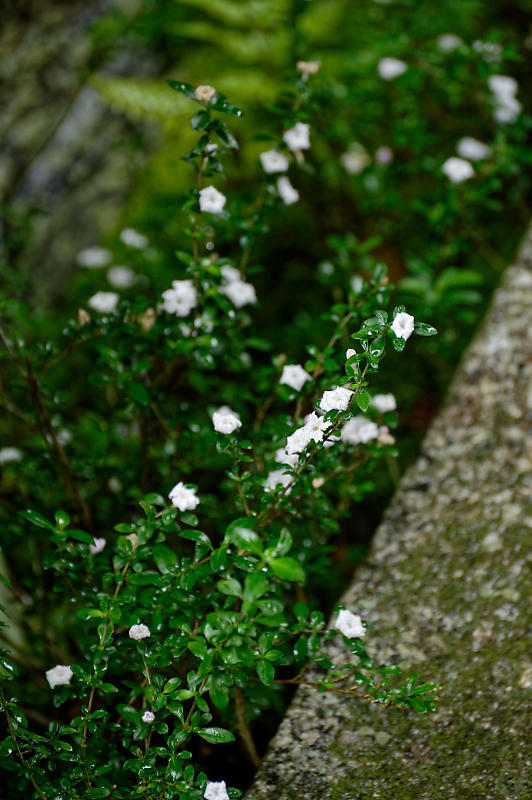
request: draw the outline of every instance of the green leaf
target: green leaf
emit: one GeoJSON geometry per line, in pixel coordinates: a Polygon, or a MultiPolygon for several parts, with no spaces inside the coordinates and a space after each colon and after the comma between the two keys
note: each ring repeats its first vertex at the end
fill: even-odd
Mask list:
{"type": "Polygon", "coordinates": [[[266,574],[262,572],[255,572],[247,575],[245,579],[244,588],[244,593],[243,597],[245,605],[251,605],[267,591],[268,587],[268,579],[266,574]]]}
{"type": "Polygon", "coordinates": [[[203,532],[191,529],[187,529],[179,532],[179,536],[204,545],[212,550],[213,546],[208,536],[203,532]]]}
{"type": "Polygon", "coordinates": [[[275,575],[283,579],[293,581],[304,582],[306,576],[303,567],[293,557],[282,557],[280,558],[272,559],[269,563],[275,575]]]}
{"type": "Polygon", "coordinates": [[[428,324],[419,322],[414,322],[414,333],[421,336],[432,336],[437,334],[437,330],[432,326],[428,324]]]}
{"type": "Polygon", "coordinates": [[[120,714],[126,721],[131,722],[136,724],[139,720],[139,711],[128,705],[118,704],[117,709],[120,714]]]}
{"type": "Polygon", "coordinates": [[[230,596],[241,597],[242,595],[242,589],[241,585],[237,579],[228,577],[217,582],[217,586],[218,590],[222,593],[230,596]]]}
{"type": "Polygon", "coordinates": [[[358,391],[356,396],[355,401],[359,408],[364,412],[368,409],[370,401],[370,395],[366,390],[362,389],[358,391]]]}
{"type": "Polygon", "coordinates": [[[208,124],[210,120],[210,114],[206,111],[202,110],[195,114],[191,119],[191,126],[194,131],[200,131],[204,129],[208,124]]]}
{"type": "Polygon", "coordinates": [[[72,529],[65,532],[69,537],[78,541],[92,545],[94,543],[94,539],[91,535],[84,531],[77,529],[72,529]]]}
{"type": "Polygon", "coordinates": [[[175,677],[168,680],[164,686],[163,690],[163,694],[167,694],[173,691],[178,688],[182,681],[179,677],[175,677]]]}
{"type": "Polygon", "coordinates": [[[156,544],[153,548],[153,557],[156,565],[160,572],[164,574],[172,571],[177,565],[178,561],[177,556],[170,548],[163,544],[156,544]]]}
{"type": "Polygon", "coordinates": [[[53,531],[55,531],[55,526],[39,513],[31,510],[18,511],[19,515],[32,523],[37,526],[53,531]]]}
{"type": "Polygon", "coordinates": [[[191,85],[183,82],[179,82],[174,80],[167,80],[166,82],[173,90],[178,92],[189,98],[197,100],[195,93],[195,88],[191,85]]]}
{"type": "Polygon", "coordinates": [[[55,519],[58,527],[63,528],[67,526],[70,522],[70,517],[68,513],[62,510],[58,510],[55,514],[55,519]]]}
{"type": "Polygon", "coordinates": [[[226,531],[226,535],[239,549],[246,550],[258,555],[262,555],[262,545],[259,536],[252,528],[250,518],[244,517],[233,521],[228,527],[226,531]]]}
{"type": "Polygon", "coordinates": [[[133,381],[127,381],[126,386],[127,390],[133,399],[139,404],[143,406],[148,406],[150,402],[150,397],[148,392],[146,388],[141,384],[137,382],[133,381]]]}
{"type": "Polygon", "coordinates": [[[229,731],[225,729],[216,727],[208,727],[210,728],[198,729],[197,734],[210,743],[218,744],[231,742],[235,740],[234,735],[229,731]]]}
{"type": "Polygon", "coordinates": [[[269,661],[263,660],[257,662],[256,667],[257,674],[260,680],[264,685],[268,686],[272,685],[275,675],[275,668],[269,661]]]}

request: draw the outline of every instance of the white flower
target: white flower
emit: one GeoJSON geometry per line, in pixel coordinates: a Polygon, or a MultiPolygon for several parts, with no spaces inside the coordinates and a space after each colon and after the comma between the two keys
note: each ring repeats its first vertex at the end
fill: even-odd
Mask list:
{"type": "Polygon", "coordinates": [[[208,155],[212,155],[216,154],[219,148],[217,144],[215,143],[207,143],[204,148],[204,152],[208,155]]]}
{"type": "Polygon", "coordinates": [[[409,66],[405,62],[393,57],[385,57],[379,61],[377,69],[379,76],[385,80],[389,81],[394,79],[405,73],[409,66]]]}
{"type": "Polygon", "coordinates": [[[466,159],[473,161],[485,159],[491,155],[491,150],[489,146],[482,142],[472,137],[464,137],[457,143],[457,152],[460,157],[466,159]]]}
{"type": "Polygon", "coordinates": [[[226,785],[225,781],[221,781],[217,782],[209,782],[206,787],[204,794],[204,800],[229,800],[229,796],[226,789],[226,785]]]}
{"type": "Polygon", "coordinates": [[[518,87],[518,83],[513,77],[504,75],[491,75],[488,79],[488,85],[491,91],[499,98],[513,97],[517,93],[518,87]]]}
{"type": "Polygon", "coordinates": [[[406,341],[410,336],[414,329],[414,317],[406,312],[399,312],[395,317],[392,324],[391,329],[393,331],[397,338],[401,338],[406,341]]]}
{"type": "Polygon", "coordinates": [[[198,85],[195,90],[194,93],[197,99],[204,102],[209,102],[215,96],[216,92],[215,88],[209,85],[198,85]]]}
{"type": "Polygon", "coordinates": [[[504,124],[514,122],[522,111],[522,104],[514,97],[509,97],[504,99],[504,101],[500,101],[494,112],[494,117],[496,121],[504,124]]]}
{"type": "Polygon", "coordinates": [[[97,554],[103,551],[106,545],[106,538],[93,538],[93,544],[89,544],[89,552],[92,554],[97,554]]]}
{"type": "Polygon", "coordinates": [[[336,389],[324,392],[319,404],[321,409],[326,412],[332,410],[346,411],[353,394],[351,390],[340,387],[336,388],[336,389]]]}
{"type": "Polygon", "coordinates": [[[148,245],[148,241],[147,237],[132,228],[127,228],[122,230],[119,238],[125,245],[135,249],[144,249],[148,245]]]}
{"type": "Polygon", "coordinates": [[[269,473],[266,479],[266,489],[270,491],[274,491],[277,486],[281,485],[285,487],[292,481],[293,477],[282,469],[278,469],[273,471],[269,473]]]}
{"type": "Polygon", "coordinates": [[[321,66],[321,61],[305,61],[301,60],[296,63],[297,69],[302,73],[304,78],[306,78],[310,75],[314,75],[320,70],[321,66]]]}
{"type": "Polygon", "coordinates": [[[454,183],[459,183],[471,178],[474,174],[474,169],[470,162],[461,158],[455,157],[449,157],[444,163],[441,168],[442,172],[454,183]]]}
{"type": "Polygon", "coordinates": [[[282,176],[277,181],[277,189],[280,197],[285,205],[291,205],[299,200],[299,193],[292,185],[290,181],[286,176],[282,176]]]}
{"type": "Polygon", "coordinates": [[[203,212],[209,212],[215,214],[221,213],[226,203],[227,198],[212,185],[201,190],[199,194],[199,198],[200,210],[203,212]]]}
{"type": "Polygon", "coordinates": [[[239,280],[241,280],[241,275],[240,271],[236,268],[230,265],[223,265],[220,270],[224,282],[229,283],[239,280]]]}
{"type": "Polygon", "coordinates": [[[352,348],[348,348],[346,352],[346,360],[347,360],[353,356],[356,355],[356,350],[352,348]]]}
{"type": "Polygon", "coordinates": [[[115,494],[121,493],[123,487],[121,481],[115,476],[111,476],[108,481],[108,486],[109,490],[115,494]]]}
{"type": "Polygon", "coordinates": [[[173,487],[168,496],[173,505],[178,508],[179,511],[184,512],[195,509],[200,502],[194,490],[185,486],[183,482],[179,482],[173,487]]]}
{"type": "Polygon", "coordinates": [[[344,609],[339,612],[339,613],[335,623],[335,628],[348,638],[360,638],[364,636],[366,631],[359,616],[354,614],[348,610],[344,609]]]}
{"type": "Polygon", "coordinates": [[[269,174],[283,172],[287,171],[289,164],[288,160],[284,154],[278,151],[271,149],[260,154],[260,161],[265,172],[269,174]]]}
{"type": "Polygon", "coordinates": [[[310,148],[310,128],[308,124],[299,122],[296,125],[284,132],[283,139],[291,151],[297,151],[310,148]]]}
{"type": "Polygon", "coordinates": [[[280,380],[280,384],[284,384],[289,386],[295,390],[300,391],[305,383],[313,378],[311,376],[300,364],[292,364],[283,366],[283,369],[280,380]]]}
{"type": "Polygon", "coordinates": [[[146,711],[145,711],[141,718],[143,722],[150,724],[154,722],[155,718],[155,716],[153,712],[148,710],[146,711]]]}
{"type": "Polygon", "coordinates": [[[461,38],[454,34],[442,34],[437,39],[437,45],[440,51],[447,53],[451,52],[460,47],[463,43],[461,38]]]}
{"type": "Polygon", "coordinates": [[[0,449],[0,465],[12,462],[19,462],[22,458],[22,452],[18,448],[14,447],[5,447],[0,449]]]}
{"type": "Polygon", "coordinates": [[[356,445],[362,443],[366,443],[371,440],[377,438],[379,433],[377,425],[370,420],[362,416],[356,416],[349,420],[343,427],[341,431],[341,440],[349,444],[356,445]]]}
{"type": "Polygon", "coordinates": [[[136,275],[133,270],[126,266],[115,265],[108,270],[107,274],[107,278],[110,284],[116,288],[130,288],[136,281],[136,275]]]}
{"type": "Polygon", "coordinates": [[[129,632],[129,637],[135,640],[140,640],[151,636],[151,633],[148,627],[144,624],[135,624],[130,627],[129,632]]]}
{"type": "Polygon", "coordinates": [[[242,424],[239,416],[228,407],[226,406],[222,406],[212,414],[212,420],[215,431],[225,434],[230,434],[240,428],[242,424]]]}
{"type": "Polygon", "coordinates": [[[73,673],[70,666],[62,665],[58,665],[53,668],[46,671],[45,674],[47,680],[52,690],[56,686],[69,684],[73,676],[73,673]]]}
{"type": "Polygon", "coordinates": [[[106,266],[110,263],[112,256],[109,250],[99,247],[90,247],[79,252],[76,259],[79,266],[86,268],[98,268],[106,266]]]}
{"type": "Polygon", "coordinates": [[[488,42],[477,40],[473,44],[473,49],[482,55],[483,59],[488,62],[500,62],[502,59],[502,48],[500,44],[495,42],[488,42]]]}
{"type": "Polygon", "coordinates": [[[372,402],[377,411],[381,413],[385,413],[396,409],[396,401],[394,395],[390,393],[386,394],[378,394],[373,397],[372,402]]]}
{"type": "Polygon", "coordinates": [[[114,292],[97,291],[88,301],[88,304],[90,308],[99,313],[111,313],[115,310],[119,300],[119,295],[114,292]]]}
{"type": "Polygon", "coordinates": [[[163,301],[161,308],[168,313],[173,313],[180,317],[187,316],[190,312],[197,304],[197,293],[192,280],[176,280],[172,282],[172,288],[167,290],[162,293],[163,301]]]}
{"type": "Polygon", "coordinates": [[[298,463],[298,457],[297,453],[290,454],[283,448],[278,448],[275,454],[275,459],[277,463],[283,464],[287,465],[291,467],[295,467],[298,463]]]}
{"type": "Polygon", "coordinates": [[[518,85],[515,79],[510,76],[500,75],[492,75],[488,80],[489,87],[495,96],[495,101],[496,107],[494,112],[494,116],[497,121],[503,123],[507,123],[514,122],[522,110],[521,104],[515,96],[518,89],[518,85]]]}
{"type": "Polygon", "coordinates": [[[364,148],[361,145],[355,144],[350,147],[351,148],[340,156],[340,162],[348,174],[356,175],[362,172],[371,162],[371,158],[364,148]]]}
{"type": "Polygon", "coordinates": [[[378,148],[375,153],[375,159],[376,163],[382,166],[387,166],[393,161],[394,155],[393,151],[389,146],[383,145],[378,148]]]}
{"type": "Polygon", "coordinates": [[[310,441],[310,437],[309,430],[304,426],[299,428],[287,438],[286,451],[288,455],[292,455],[301,453],[306,448],[310,441]]]}
{"type": "Polygon", "coordinates": [[[221,287],[220,291],[227,296],[232,303],[238,308],[248,304],[256,302],[257,299],[255,289],[252,284],[245,282],[240,279],[234,280],[221,287]]]}

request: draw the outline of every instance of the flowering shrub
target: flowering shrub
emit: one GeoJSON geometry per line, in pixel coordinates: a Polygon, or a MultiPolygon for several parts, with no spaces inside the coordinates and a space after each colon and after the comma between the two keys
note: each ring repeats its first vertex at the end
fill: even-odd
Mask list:
{"type": "MultiPolygon", "coordinates": [[[[352,609],[337,608],[331,629],[311,593],[328,557],[327,539],[336,533],[352,501],[364,495],[364,480],[380,459],[394,456],[395,397],[375,392],[370,382],[390,348],[401,353],[412,334],[431,336],[437,331],[399,306],[388,312],[391,288],[384,266],[368,258],[355,281],[347,274],[344,289],[326,317],[328,340],[321,349],[311,346],[292,364],[251,328],[257,297],[252,245],[267,229],[268,216],[279,203],[292,206],[313,145],[310,79],[320,65],[302,61],[297,82],[279,101],[281,131],[260,157],[264,182],[249,205],[223,193],[224,160],[237,150],[237,139],[225,120],[243,113],[212,87],[169,81],[170,87],[197,105],[190,124],[199,138],[185,158],[195,172],[195,184],[183,208],[192,252],[178,251],[172,288],[161,286],[159,296],[98,291],[53,341],[29,344],[13,331],[2,331],[3,357],[11,388],[6,404],[20,428],[21,449],[5,447],[0,457],[30,507],[8,524],[7,559],[20,557],[42,587],[28,595],[32,580],[12,588],[25,607],[24,642],[16,639],[20,609],[9,599],[14,635],[0,665],[1,700],[9,731],[0,748],[15,791],[25,791],[28,779],[39,798],[165,798],[225,800],[241,793],[226,786],[226,776],[205,773],[200,742],[221,746],[239,738],[252,763],[258,763],[251,723],[277,702],[283,687],[306,684],[422,712],[432,711],[435,687],[412,676],[401,684],[399,667],[375,664],[365,644],[367,625],[352,609]],[[39,693],[51,692],[55,717],[35,732],[26,719],[34,696],[17,700],[18,673],[27,669],[23,656],[31,640],[36,658],[30,663],[50,666],[35,678],[39,693]],[[340,634],[345,645],[345,663],[332,665],[326,644],[340,634]],[[67,381],[74,372],[87,378],[80,398],[78,381],[67,381]],[[51,515],[42,511],[59,502],[69,508],[51,515]]],[[[120,237],[126,246],[140,250],[148,244],[139,232],[126,228],[120,237]]],[[[84,253],[80,260],[90,268],[108,263],[100,252],[84,253]]],[[[17,306],[6,303],[3,311],[16,323],[17,306]]],[[[128,275],[119,272],[118,282],[133,286],[128,275]]]]}

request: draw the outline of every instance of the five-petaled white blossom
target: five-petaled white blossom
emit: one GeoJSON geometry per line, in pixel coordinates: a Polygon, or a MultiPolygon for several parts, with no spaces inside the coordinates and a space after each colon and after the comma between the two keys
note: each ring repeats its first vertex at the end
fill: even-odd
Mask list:
{"type": "Polygon", "coordinates": [[[146,236],[131,228],[126,228],[120,232],[120,239],[125,245],[135,249],[144,249],[148,244],[148,240],[146,236]]]}
{"type": "Polygon", "coordinates": [[[457,143],[457,152],[460,157],[464,159],[468,159],[472,161],[487,159],[491,154],[491,148],[484,143],[472,137],[464,137],[457,143]]]}
{"type": "Polygon", "coordinates": [[[276,450],[275,457],[276,462],[278,463],[287,465],[291,467],[295,467],[298,463],[298,453],[289,454],[284,448],[280,448],[276,450]]]}
{"type": "Polygon", "coordinates": [[[99,313],[111,313],[115,310],[119,300],[119,295],[114,292],[97,291],[88,301],[88,306],[95,311],[99,313]]]}
{"type": "Polygon", "coordinates": [[[305,383],[313,378],[311,376],[300,364],[290,364],[284,366],[280,379],[280,384],[284,384],[289,386],[295,390],[300,391],[305,383]]]}
{"type": "Polygon", "coordinates": [[[255,289],[253,285],[240,279],[232,280],[220,288],[220,291],[227,296],[232,303],[238,308],[242,307],[247,304],[255,303],[257,299],[255,289]]]}
{"type": "Polygon", "coordinates": [[[383,79],[388,81],[393,80],[406,72],[408,66],[405,62],[393,57],[385,57],[379,61],[377,69],[379,76],[383,79]]]}
{"type": "Polygon", "coordinates": [[[110,268],[107,273],[107,279],[110,284],[116,288],[130,288],[136,281],[136,274],[132,269],[126,266],[116,265],[110,268]]]}
{"type": "Polygon", "coordinates": [[[56,665],[55,667],[48,670],[44,673],[49,684],[52,689],[59,685],[68,685],[73,676],[73,673],[70,666],[64,665],[56,665]]]}
{"type": "Polygon", "coordinates": [[[209,782],[206,787],[204,794],[204,800],[230,800],[226,789],[226,785],[225,781],[220,781],[218,782],[209,782]]]}
{"type": "Polygon", "coordinates": [[[195,509],[201,501],[197,496],[194,489],[187,487],[183,482],[179,482],[173,487],[168,496],[173,505],[178,508],[179,511],[184,512],[195,509]]]}
{"type": "Polygon", "coordinates": [[[89,544],[89,552],[92,554],[97,554],[103,551],[106,545],[106,538],[93,538],[93,544],[89,544]]]}
{"type": "Polygon", "coordinates": [[[319,404],[321,409],[326,412],[332,410],[336,410],[343,411],[347,410],[350,401],[353,395],[352,391],[343,387],[337,387],[336,389],[324,392],[319,404]]]}
{"type": "Polygon", "coordinates": [[[130,627],[129,632],[129,638],[136,640],[141,640],[150,637],[151,633],[148,627],[144,624],[135,624],[130,627]]]}
{"type": "Polygon", "coordinates": [[[200,210],[203,212],[209,212],[214,214],[218,214],[222,212],[227,200],[227,198],[212,185],[200,190],[199,197],[200,210]]]}
{"type": "Polygon", "coordinates": [[[141,718],[143,722],[149,724],[153,723],[155,719],[155,715],[152,711],[146,710],[142,716],[142,718],[141,718]]]}
{"type": "Polygon", "coordinates": [[[397,338],[401,338],[406,341],[410,336],[414,330],[414,317],[406,312],[402,311],[396,315],[391,326],[391,329],[397,338]]]}
{"type": "Polygon", "coordinates": [[[241,427],[242,423],[238,415],[227,406],[222,406],[212,414],[212,420],[214,428],[217,432],[229,435],[241,427]]]}
{"type": "Polygon", "coordinates": [[[241,280],[241,274],[239,270],[233,266],[228,264],[222,266],[220,270],[224,282],[229,283],[239,280],[241,280]]]}
{"type": "Polygon", "coordinates": [[[342,609],[339,613],[335,623],[335,628],[348,638],[362,638],[365,634],[365,629],[359,616],[346,609],[342,609]]]}
{"type": "Polygon", "coordinates": [[[111,262],[112,256],[111,252],[108,250],[97,246],[87,248],[79,252],[76,259],[79,266],[90,269],[99,268],[106,266],[111,262]]]}
{"type": "Polygon", "coordinates": [[[367,442],[378,437],[379,431],[377,425],[372,421],[362,416],[355,416],[348,421],[342,428],[340,437],[343,442],[354,445],[367,442]]]}
{"type": "Polygon", "coordinates": [[[299,193],[292,185],[288,177],[282,176],[277,179],[277,189],[280,197],[285,205],[291,205],[299,200],[299,193]]]}
{"type": "Polygon", "coordinates": [[[390,393],[386,394],[378,394],[374,396],[372,400],[372,404],[376,409],[379,413],[385,413],[396,409],[396,401],[394,395],[390,393]]]}
{"type": "Polygon", "coordinates": [[[0,449],[0,465],[12,462],[17,462],[21,460],[22,456],[21,452],[18,448],[14,447],[5,447],[0,449]]]}
{"type": "Polygon", "coordinates": [[[272,149],[260,154],[260,159],[263,169],[267,174],[285,172],[288,170],[289,164],[288,160],[284,154],[276,150],[272,149]]]}
{"type": "Polygon", "coordinates": [[[451,182],[456,183],[460,183],[473,177],[474,173],[474,169],[471,163],[464,159],[453,156],[447,159],[443,164],[441,168],[442,172],[448,177],[451,182]]]}
{"type": "Polygon", "coordinates": [[[171,289],[166,290],[162,293],[163,301],[161,305],[162,309],[169,313],[182,317],[187,316],[190,312],[197,304],[197,292],[191,279],[184,280],[173,280],[171,289]]]}
{"type": "Polygon", "coordinates": [[[296,125],[284,132],[283,139],[289,148],[294,152],[310,148],[310,128],[308,124],[299,122],[296,125]]]}
{"type": "Polygon", "coordinates": [[[215,88],[209,85],[198,85],[195,90],[194,93],[197,99],[203,102],[210,102],[216,94],[215,88]]]}

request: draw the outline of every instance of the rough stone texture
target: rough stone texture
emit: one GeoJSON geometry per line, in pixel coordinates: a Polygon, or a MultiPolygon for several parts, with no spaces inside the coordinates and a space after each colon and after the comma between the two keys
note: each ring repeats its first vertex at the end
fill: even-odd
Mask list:
{"type": "MultiPolygon", "coordinates": [[[[63,286],[65,277],[75,268],[75,256],[80,249],[99,243],[100,235],[115,223],[132,184],[149,151],[145,142],[142,150],[133,144],[146,127],[133,126],[124,115],[112,111],[90,84],[92,76],[100,72],[116,75],[133,73],[137,78],[157,74],[162,70],[160,60],[154,53],[129,50],[121,39],[100,51],[91,36],[92,24],[117,4],[118,0],[55,0],[45,3],[30,0],[7,7],[0,28],[0,137],[3,143],[0,158],[0,199],[7,211],[0,227],[0,255],[14,267],[29,271],[36,279],[32,282],[35,303],[44,302],[63,286]],[[26,224],[21,225],[21,220],[31,220],[30,236],[26,224]]],[[[120,6],[134,13],[136,6],[134,0],[122,0],[120,6]]]]}
{"type": "Polygon", "coordinates": [[[376,661],[418,670],[422,679],[443,685],[436,714],[425,716],[399,709],[385,709],[336,695],[320,695],[313,690],[300,689],[272,744],[246,800],[333,800],[418,800],[508,800],[532,798],[531,702],[532,666],[530,647],[531,600],[532,488],[532,231],[525,241],[516,264],[507,271],[480,332],[466,354],[443,409],[429,431],[416,464],[405,475],[377,533],[370,557],[342,601],[373,625],[366,642],[376,661]]]}

